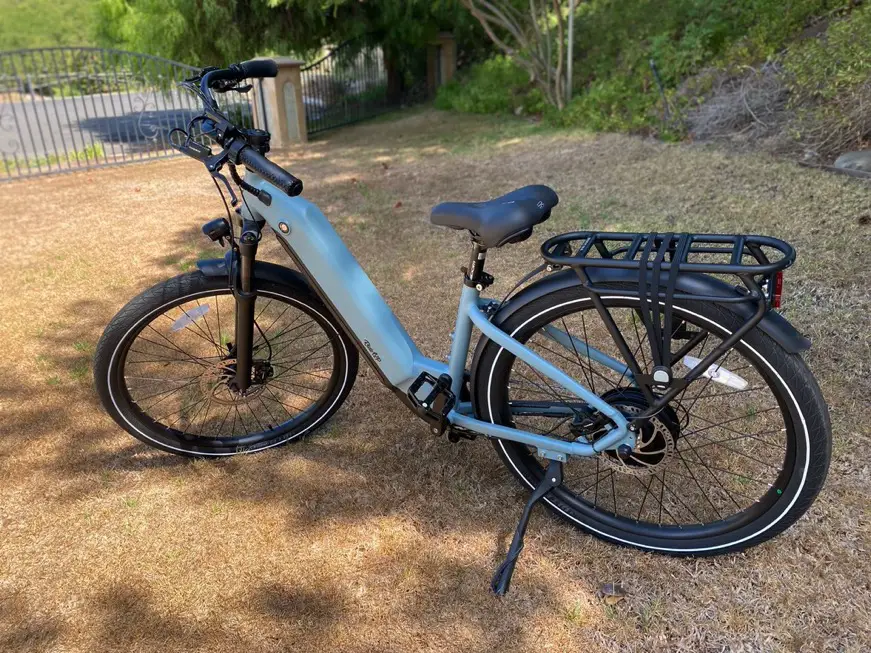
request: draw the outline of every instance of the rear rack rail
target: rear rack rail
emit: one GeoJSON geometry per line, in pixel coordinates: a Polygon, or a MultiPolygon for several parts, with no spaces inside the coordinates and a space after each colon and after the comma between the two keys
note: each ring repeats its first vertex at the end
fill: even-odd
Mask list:
{"type": "MultiPolygon", "coordinates": [[[[542,243],[541,252],[546,262],[555,267],[571,267],[576,271],[589,289],[595,292],[603,290],[594,285],[584,270],[588,268],[638,270],[642,276],[651,272],[656,277],[676,270],[678,274],[709,274],[738,276],[748,293],[741,295],[691,295],[675,291],[671,299],[698,299],[720,303],[729,303],[770,301],[774,275],[793,264],[796,255],[794,248],[784,241],[767,236],[747,235],[670,233],[623,233],[580,231],[555,236],[542,243]]],[[[639,292],[625,291],[626,296],[639,297],[639,292]]],[[[665,293],[660,288],[656,295],[660,299],[665,299],[665,293]]]]}
{"type": "MultiPolygon", "coordinates": [[[[667,255],[661,263],[661,270],[669,271],[676,265],[679,272],[744,275],[770,275],[791,265],[795,259],[795,249],[784,241],[766,236],[746,235],[669,233],[620,233],[581,231],[563,234],[548,239],[542,246],[542,256],[550,264],[571,267],[589,267],[639,269],[642,263],[641,256],[646,249],[659,251],[665,243],[667,255]],[[692,258],[703,255],[718,256],[728,261],[699,261],[692,258]],[[779,257],[772,261],[765,251],[766,248],[778,253],[779,257]],[[753,263],[744,262],[749,258],[753,263]]],[[[647,263],[650,269],[655,263],[651,258],[647,263]]]]}

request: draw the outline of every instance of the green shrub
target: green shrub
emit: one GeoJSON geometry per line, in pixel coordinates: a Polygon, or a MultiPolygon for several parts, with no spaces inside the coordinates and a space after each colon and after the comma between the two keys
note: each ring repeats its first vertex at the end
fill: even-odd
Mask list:
{"type": "Polygon", "coordinates": [[[631,76],[646,71],[650,57],[655,60],[665,84],[671,87],[708,65],[756,63],[779,51],[805,27],[810,19],[851,5],[851,0],[670,0],[666,3],[647,0],[590,0],[579,5],[576,23],[575,51],[579,54],[575,72],[575,87],[580,89],[592,81],[615,76],[631,76]]]}
{"type": "Polygon", "coordinates": [[[593,82],[582,94],[574,98],[563,111],[551,110],[546,113],[547,121],[556,126],[571,127],[581,127],[596,131],[620,131],[635,132],[649,127],[651,123],[651,110],[658,98],[653,94],[642,90],[638,79],[620,78],[613,78],[609,80],[593,82]]]}
{"type": "Polygon", "coordinates": [[[435,101],[435,107],[442,109],[484,114],[521,112],[527,114],[541,113],[546,106],[542,93],[531,85],[528,74],[507,57],[498,55],[472,67],[468,73],[440,88],[435,101]]]}
{"type": "Polygon", "coordinates": [[[871,8],[857,8],[847,17],[832,23],[823,37],[804,41],[792,48],[784,58],[787,86],[790,91],[790,104],[797,115],[793,124],[795,136],[824,155],[838,154],[847,148],[861,145],[871,134],[871,114],[867,109],[871,99],[871,8]]]}
{"type": "Polygon", "coordinates": [[[871,12],[866,8],[857,8],[849,17],[832,23],[822,38],[807,40],[792,49],[784,59],[784,65],[790,76],[789,84],[795,102],[809,104],[819,100],[832,100],[842,93],[868,81],[871,76],[871,12]]]}

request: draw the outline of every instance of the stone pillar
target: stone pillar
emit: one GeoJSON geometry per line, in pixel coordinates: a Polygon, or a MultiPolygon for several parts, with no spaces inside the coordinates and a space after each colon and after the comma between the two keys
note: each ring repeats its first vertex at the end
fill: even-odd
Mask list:
{"type": "Polygon", "coordinates": [[[427,69],[427,85],[430,95],[434,95],[438,87],[450,81],[456,72],[457,60],[457,52],[456,41],[451,33],[443,32],[428,46],[427,69]]]}
{"type": "Polygon", "coordinates": [[[271,148],[276,149],[288,148],[291,144],[306,142],[307,138],[306,123],[302,89],[301,70],[303,62],[288,57],[278,57],[274,59],[278,66],[278,75],[274,78],[265,78],[259,81],[255,80],[254,85],[255,122],[258,127],[267,129],[271,134],[271,148]]]}

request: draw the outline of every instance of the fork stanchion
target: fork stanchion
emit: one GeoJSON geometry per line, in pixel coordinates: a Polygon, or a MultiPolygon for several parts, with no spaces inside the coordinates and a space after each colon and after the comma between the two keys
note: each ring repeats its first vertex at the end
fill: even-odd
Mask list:
{"type": "Polygon", "coordinates": [[[562,483],[563,462],[556,460],[551,460],[543,478],[530,497],[523,511],[505,560],[496,571],[491,582],[491,590],[498,596],[503,596],[508,592],[512,576],[519,556],[523,549],[523,541],[533,507],[552,490],[562,483]]]}

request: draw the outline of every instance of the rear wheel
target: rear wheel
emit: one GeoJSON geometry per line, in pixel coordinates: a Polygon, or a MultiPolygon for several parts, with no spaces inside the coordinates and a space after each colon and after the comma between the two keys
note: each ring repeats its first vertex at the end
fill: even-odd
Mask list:
{"type": "Polygon", "coordinates": [[[147,290],[122,309],[105,330],[95,355],[95,380],[104,407],[120,426],[147,444],[177,454],[208,457],[258,451],[290,442],[308,433],[338,409],[354,383],[358,363],[357,350],[336,325],[323,305],[305,289],[258,280],[251,385],[244,394],[236,392],[230,382],[235,374],[234,324],[235,300],[225,278],[207,277],[198,271],[176,277],[147,290]]]}
{"type": "MultiPolygon", "coordinates": [[[[601,538],[621,544],[677,555],[709,555],[744,549],[768,539],[783,531],[807,510],[823,484],[832,446],[827,410],[815,380],[799,356],[790,354],[757,328],[720,359],[720,374],[702,375],[648,423],[638,437],[636,448],[627,459],[606,451],[593,458],[572,458],[564,467],[564,482],[544,500],[559,517],[601,538]]],[[[626,416],[634,416],[649,407],[642,393],[621,373],[598,361],[575,342],[582,341],[618,362],[624,361],[591,301],[576,287],[553,292],[516,311],[500,328],[587,386],[626,416]],[[560,332],[576,339],[559,341],[560,332]]],[[[595,441],[596,412],[493,342],[489,342],[479,357],[475,373],[474,397],[476,413],[482,419],[568,440],[595,441]]],[[[679,301],[674,309],[675,329],[672,351],[679,354],[674,373],[680,377],[743,323],[735,315],[712,304],[679,301]]],[[[651,358],[637,299],[615,295],[602,298],[641,367],[651,373],[651,358]]],[[[509,441],[493,440],[498,453],[515,476],[529,488],[538,484],[545,469],[530,447],[509,441]]]]}

